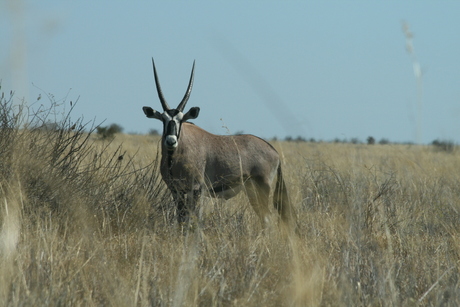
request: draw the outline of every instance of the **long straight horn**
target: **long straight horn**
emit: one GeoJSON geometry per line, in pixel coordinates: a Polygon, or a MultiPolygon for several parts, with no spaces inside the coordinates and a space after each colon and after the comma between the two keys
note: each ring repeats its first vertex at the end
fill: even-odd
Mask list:
{"type": "Polygon", "coordinates": [[[187,90],[182,100],[178,106],[177,109],[178,110],[181,112],[183,112],[183,110],[190,96],[193,84],[194,74],[195,60],[193,63],[190,79],[187,90]]]}
{"type": "Polygon", "coordinates": [[[165,99],[162,92],[157,74],[156,68],[155,66],[153,57],[152,56],[152,61],[154,73],[155,82],[157,90],[158,96],[162,105],[164,111],[170,110],[170,108],[165,99]]]}

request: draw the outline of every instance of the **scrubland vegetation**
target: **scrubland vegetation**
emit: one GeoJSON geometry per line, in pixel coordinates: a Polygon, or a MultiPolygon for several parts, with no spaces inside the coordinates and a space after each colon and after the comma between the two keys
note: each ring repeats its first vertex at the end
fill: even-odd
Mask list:
{"type": "Polygon", "coordinates": [[[95,126],[82,120],[71,122],[67,113],[61,114],[56,104],[35,111],[13,106],[10,98],[2,96],[0,107],[0,306],[341,306],[456,306],[460,304],[459,266],[460,240],[460,152],[436,150],[433,146],[288,142],[272,142],[283,157],[283,170],[297,218],[295,234],[279,232],[275,217],[273,226],[263,231],[244,194],[225,202],[203,198],[192,227],[184,233],[176,223],[174,204],[159,175],[157,150],[159,136],[116,134],[112,141],[94,136],[95,126]]]}

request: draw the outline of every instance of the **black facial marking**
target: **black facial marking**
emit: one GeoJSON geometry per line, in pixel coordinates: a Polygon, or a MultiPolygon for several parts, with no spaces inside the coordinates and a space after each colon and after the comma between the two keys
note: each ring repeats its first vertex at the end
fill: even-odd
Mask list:
{"type": "Polygon", "coordinates": [[[180,111],[176,109],[172,109],[165,111],[165,112],[172,117],[176,116],[180,111]]]}
{"type": "Polygon", "coordinates": [[[175,136],[179,135],[177,133],[176,124],[172,119],[168,124],[166,128],[166,132],[165,135],[177,135],[175,136]]]}

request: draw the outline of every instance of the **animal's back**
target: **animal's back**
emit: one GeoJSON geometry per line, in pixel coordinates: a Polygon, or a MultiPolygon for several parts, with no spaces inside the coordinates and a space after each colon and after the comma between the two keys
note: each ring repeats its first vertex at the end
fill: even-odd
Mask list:
{"type": "MultiPolygon", "coordinates": [[[[205,168],[206,180],[213,185],[222,183],[229,184],[240,182],[246,178],[252,177],[269,176],[268,181],[272,179],[275,173],[279,163],[279,156],[276,150],[267,142],[262,139],[252,135],[214,135],[193,124],[184,123],[182,133],[195,137],[195,139],[189,138],[195,145],[189,144],[190,150],[201,152],[198,156],[204,155],[206,163],[205,168]]],[[[200,160],[195,162],[199,164],[200,160]]]]}

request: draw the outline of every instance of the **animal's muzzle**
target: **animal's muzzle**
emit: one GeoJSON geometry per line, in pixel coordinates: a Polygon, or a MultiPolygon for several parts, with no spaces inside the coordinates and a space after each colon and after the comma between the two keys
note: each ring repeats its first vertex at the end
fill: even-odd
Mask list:
{"type": "Polygon", "coordinates": [[[176,148],[178,144],[177,140],[177,136],[173,135],[168,135],[165,137],[164,144],[169,150],[175,149],[176,148]]]}

